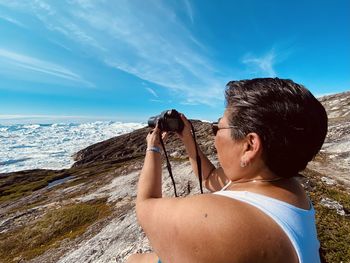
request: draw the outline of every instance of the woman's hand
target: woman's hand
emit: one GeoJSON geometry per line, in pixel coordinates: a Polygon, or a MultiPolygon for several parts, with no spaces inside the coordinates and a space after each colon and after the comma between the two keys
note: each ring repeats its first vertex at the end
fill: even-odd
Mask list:
{"type": "Polygon", "coordinates": [[[177,133],[182,141],[186,144],[187,143],[191,142],[193,140],[192,133],[191,123],[188,120],[184,115],[185,114],[180,113],[181,120],[182,120],[184,124],[184,128],[181,133],[177,133]]]}
{"type": "Polygon", "coordinates": [[[180,113],[180,116],[184,124],[184,128],[181,133],[177,133],[180,138],[184,144],[187,152],[190,158],[195,158],[196,146],[194,142],[193,136],[192,133],[192,127],[190,121],[183,115],[185,114],[180,113]]]}
{"type": "Polygon", "coordinates": [[[156,147],[161,148],[160,133],[164,142],[165,141],[167,137],[167,132],[162,132],[162,134],[161,135],[161,131],[158,127],[158,121],[154,129],[149,132],[146,138],[147,143],[147,147],[156,147]]]}

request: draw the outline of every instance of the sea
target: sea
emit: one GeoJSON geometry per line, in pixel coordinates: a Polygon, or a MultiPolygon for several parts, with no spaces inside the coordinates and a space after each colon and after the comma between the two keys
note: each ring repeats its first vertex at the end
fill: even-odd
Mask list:
{"type": "Polygon", "coordinates": [[[18,124],[0,125],[0,173],[5,173],[31,169],[61,169],[70,168],[74,162],[72,155],[79,151],[91,145],[108,139],[116,136],[121,135],[146,126],[146,123],[128,123],[109,121],[93,121],[95,122],[77,123],[61,123],[39,124],[18,124]]]}

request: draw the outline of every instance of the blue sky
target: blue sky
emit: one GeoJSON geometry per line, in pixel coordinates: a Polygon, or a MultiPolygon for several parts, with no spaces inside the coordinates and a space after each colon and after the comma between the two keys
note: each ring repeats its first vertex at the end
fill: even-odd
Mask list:
{"type": "Polygon", "coordinates": [[[149,116],[155,115],[168,108],[176,108],[191,118],[215,120],[222,114],[224,107],[224,88],[227,81],[259,77],[274,77],[289,78],[306,86],[317,96],[350,90],[350,0],[291,1],[269,0],[212,1],[196,0],[128,0],[106,1],[102,0],[32,1],[0,1],[0,119],[22,118],[71,119],[89,120],[94,119],[106,119],[126,121],[146,121],[149,116]]]}

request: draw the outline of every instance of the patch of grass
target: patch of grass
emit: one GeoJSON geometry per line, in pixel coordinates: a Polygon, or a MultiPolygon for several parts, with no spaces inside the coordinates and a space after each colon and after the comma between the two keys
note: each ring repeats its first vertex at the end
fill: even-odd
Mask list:
{"type": "MultiPolygon", "coordinates": [[[[29,195],[35,191],[47,186],[50,182],[72,176],[77,179],[71,183],[74,185],[84,182],[94,181],[96,178],[100,178],[110,173],[113,173],[116,169],[121,167],[121,163],[115,163],[111,161],[107,162],[107,161],[81,167],[75,167],[64,170],[31,170],[15,172],[4,175],[0,177],[0,204],[4,202],[9,202],[17,200],[19,198],[29,195]]],[[[65,183],[63,187],[68,186],[65,183]]]]}
{"type": "Polygon", "coordinates": [[[58,171],[46,170],[35,170],[29,171],[23,171],[7,174],[6,176],[0,177],[0,203],[11,201],[13,201],[17,199],[28,195],[35,191],[47,186],[50,182],[70,176],[70,174],[65,172],[65,170],[58,171]]]}
{"type": "Polygon", "coordinates": [[[303,174],[313,182],[314,186],[309,192],[310,197],[314,205],[316,212],[316,222],[319,240],[321,244],[322,254],[325,260],[330,263],[337,262],[350,262],[350,217],[338,215],[335,211],[320,205],[321,198],[329,198],[338,202],[343,206],[345,211],[349,214],[350,210],[350,194],[336,186],[325,185],[320,179],[323,175],[311,170],[306,169],[303,174]]]}
{"type": "Polygon", "coordinates": [[[53,247],[58,247],[62,240],[68,238],[74,238],[80,235],[86,231],[87,227],[96,221],[109,215],[110,214],[110,210],[109,206],[105,204],[105,200],[101,200],[94,203],[83,203],[70,205],[57,209],[51,210],[35,223],[4,234],[0,234],[0,258],[6,262],[13,262],[14,259],[20,259],[29,260],[43,253],[47,250],[53,247]]]}
{"type": "Polygon", "coordinates": [[[343,216],[338,215],[334,210],[329,210],[329,209],[319,205],[315,206],[316,212],[316,219],[317,223],[318,237],[320,241],[323,255],[326,261],[330,263],[337,262],[350,262],[350,220],[343,216]]]}
{"type": "Polygon", "coordinates": [[[170,161],[179,162],[183,162],[188,160],[188,157],[186,156],[180,156],[174,157],[170,156],[169,159],[170,161]]]}
{"type": "Polygon", "coordinates": [[[26,195],[30,193],[46,186],[47,184],[46,180],[42,180],[40,181],[27,183],[25,184],[21,184],[10,187],[4,190],[1,194],[0,198],[0,202],[8,201],[16,199],[26,195]]]}

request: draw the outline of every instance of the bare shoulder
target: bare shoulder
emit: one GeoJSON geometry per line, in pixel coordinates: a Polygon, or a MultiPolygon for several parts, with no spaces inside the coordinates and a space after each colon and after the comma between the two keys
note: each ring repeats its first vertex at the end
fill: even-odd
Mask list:
{"type": "Polygon", "coordinates": [[[256,185],[252,184],[250,187],[246,186],[239,187],[238,185],[235,189],[237,191],[247,191],[259,194],[279,200],[288,203],[292,205],[306,210],[310,208],[310,200],[301,184],[294,178],[285,178],[285,179],[272,184],[262,185],[256,185]]]}
{"type": "Polygon", "coordinates": [[[267,188],[262,190],[261,193],[265,195],[279,200],[285,202],[302,209],[308,210],[310,207],[310,201],[304,189],[300,183],[294,178],[290,178],[283,181],[281,182],[272,187],[267,188]]]}
{"type": "MultiPolygon", "coordinates": [[[[166,262],[226,262],[231,259],[238,263],[243,259],[253,262],[262,256],[268,258],[271,253],[269,247],[275,245],[284,252],[283,243],[286,243],[271,219],[254,207],[233,199],[213,194],[202,195],[183,198],[165,198],[148,200],[137,208],[138,219],[149,239],[156,253],[166,262]]],[[[274,250],[273,256],[277,258],[274,250]]],[[[265,262],[275,262],[269,260],[265,262]]]]}

